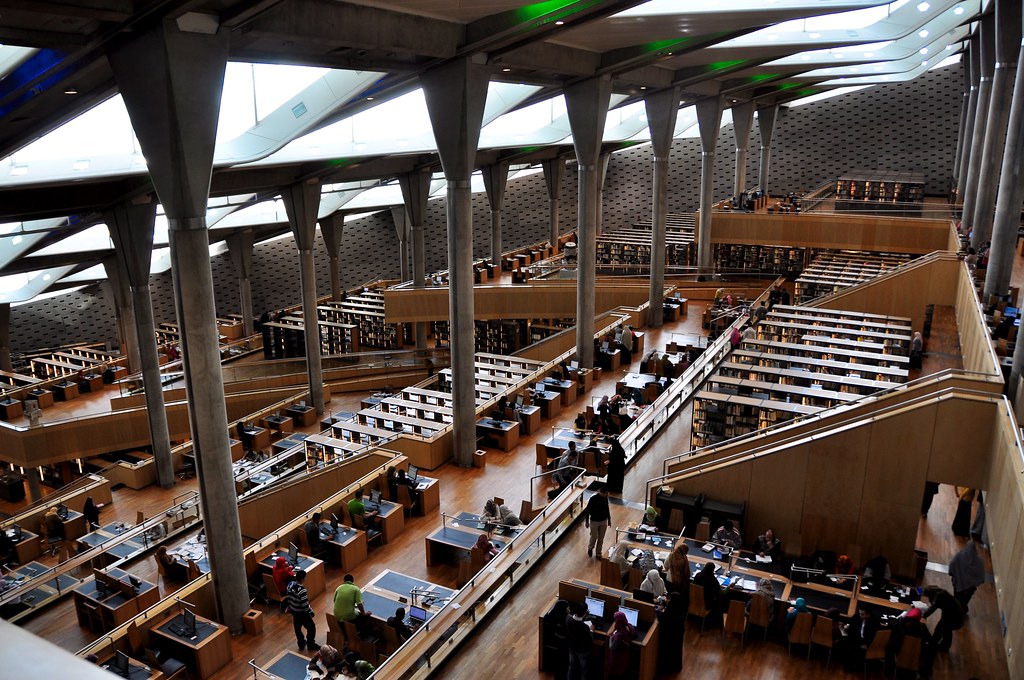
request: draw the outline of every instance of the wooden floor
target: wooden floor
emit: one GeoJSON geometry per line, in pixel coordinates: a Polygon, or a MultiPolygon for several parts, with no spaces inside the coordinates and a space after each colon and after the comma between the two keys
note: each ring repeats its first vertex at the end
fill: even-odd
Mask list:
{"type": "MultiPolygon", "coordinates": [[[[599,581],[597,562],[586,558],[587,533],[581,523],[541,562],[530,577],[436,675],[441,678],[465,678],[491,675],[504,678],[538,678],[550,676],[537,670],[537,618],[553,596],[558,579],[578,577],[599,581]]],[[[808,663],[803,656],[787,657],[785,644],[771,638],[767,643],[751,642],[741,648],[735,640],[727,641],[716,630],[699,635],[699,627],[688,623],[684,647],[684,674],[699,678],[825,678],[845,675],[834,663],[829,671],[817,657],[808,663]]],[[[545,421],[539,433],[523,437],[517,450],[508,454],[491,450],[486,468],[460,468],[448,463],[433,473],[441,479],[441,509],[447,512],[480,511],[485,499],[499,493],[514,508],[530,493],[529,478],[535,473],[534,444],[550,435],[552,425],[568,425],[587,402],[581,399],[554,421],[545,421]]],[[[959,632],[951,654],[937,659],[935,678],[1007,678],[993,586],[987,583],[975,596],[968,625],[959,632]]],[[[353,571],[357,584],[367,582],[386,567],[454,588],[456,575],[454,566],[425,566],[423,537],[441,524],[438,514],[407,520],[405,531],[387,546],[371,551],[370,559],[353,571]]],[[[295,649],[290,616],[265,607],[264,632],[260,637],[238,636],[232,639],[234,662],[213,677],[218,680],[250,678],[249,658],[263,664],[283,649],[295,649]]],[[[646,480],[661,474],[662,459],[689,450],[691,409],[685,408],[628,471],[622,499],[642,502],[646,480]]],[[[943,487],[927,519],[922,519],[917,546],[927,551],[933,565],[945,565],[961,544],[949,531],[954,505],[952,489],[943,487]]],[[[150,515],[170,505],[173,496],[196,488],[195,480],[180,483],[170,492],[152,487],[143,491],[117,490],[114,504],[104,511],[103,520],[134,521],[136,509],[150,515]]],[[[71,651],[78,650],[93,638],[77,626],[69,600],[25,623],[24,627],[71,651]]],[[[958,364],[959,352],[952,310],[936,310],[933,335],[927,343],[923,374],[958,364]]],[[[647,334],[646,349],[663,349],[672,332],[699,333],[700,305],[692,305],[686,320],[647,334]]],[[[322,642],[326,632],[322,614],[330,610],[333,590],[341,581],[341,570],[329,569],[326,592],[311,602],[317,614],[317,639],[322,642]]],[[[129,571],[149,580],[157,579],[151,556],[129,565],[129,571]]],[[[584,399],[594,399],[614,390],[615,375],[604,377],[584,399]]],[[[613,526],[637,517],[639,511],[613,504],[613,526]]],[[[350,410],[363,394],[332,398],[331,411],[350,410]]],[[[928,569],[925,582],[948,585],[948,576],[940,569],[928,569]]],[[[0,510],[10,512],[17,508],[0,505],[0,510]]],[[[640,357],[634,354],[633,371],[640,357]]]]}

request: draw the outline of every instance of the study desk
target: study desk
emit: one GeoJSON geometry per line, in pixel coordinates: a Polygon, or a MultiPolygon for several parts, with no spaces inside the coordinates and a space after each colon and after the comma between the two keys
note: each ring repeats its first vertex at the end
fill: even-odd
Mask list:
{"type": "Polygon", "coordinates": [[[618,368],[621,363],[621,349],[608,350],[600,349],[597,354],[597,362],[599,367],[603,370],[608,371],[612,371],[618,368]]]}
{"type": "Polygon", "coordinates": [[[477,421],[477,434],[488,438],[496,442],[497,447],[507,452],[511,451],[518,445],[520,437],[519,435],[520,423],[515,421],[511,421],[499,420],[485,417],[477,421]]]}
{"type": "Polygon", "coordinates": [[[189,637],[180,636],[173,631],[184,627],[184,615],[172,613],[157,623],[150,629],[151,643],[159,649],[182,661],[192,674],[203,680],[210,677],[232,659],[230,634],[227,627],[196,615],[196,634],[189,637]]]}
{"type": "Polygon", "coordinates": [[[68,401],[77,398],[79,395],[79,389],[76,383],[68,381],[62,382],[52,386],[53,395],[57,401],[68,401]]]}
{"type": "MultiPolygon", "coordinates": [[[[368,592],[392,599],[396,605],[382,619],[392,615],[396,606],[407,606],[399,600],[403,598],[412,604],[423,607],[424,599],[434,601],[425,603],[427,607],[439,600],[448,600],[456,593],[452,589],[394,571],[386,569],[371,580],[363,588],[364,597],[368,592]],[[417,591],[414,597],[413,590],[417,591]]],[[[428,611],[428,619],[433,614],[428,611]]]]}
{"type": "MultiPolygon", "coordinates": [[[[404,529],[404,509],[401,504],[386,500],[382,498],[379,507],[377,511],[384,542],[387,543],[396,538],[404,529]]],[[[368,499],[364,497],[364,503],[368,512],[373,510],[368,499]]]]}
{"type": "Polygon", "coordinates": [[[172,557],[180,564],[187,569],[189,560],[195,563],[202,573],[210,573],[210,567],[208,555],[205,544],[193,537],[188,540],[176,548],[168,550],[168,554],[172,557]]]}
{"type": "Polygon", "coordinates": [[[83,536],[86,532],[86,524],[84,515],[80,512],[69,509],[66,518],[61,520],[63,527],[65,540],[73,540],[83,536]]]}
{"type": "MultiPolygon", "coordinates": [[[[325,591],[325,570],[324,561],[299,553],[298,558],[298,563],[295,568],[304,570],[307,574],[304,584],[311,599],[325,591]]],[[[282,556],[287,558],[288,550],[279,550],[270,554],[259,562],[260,568],[264,573],[271,574],[277,557],[282,556]]]]}
{"type": "MultiPolygon", "coordinates": [[[[87,547],[84,549],[99,547],[122,534],[133,526],[115,522],[105,525],[99,529],[79,537],[77,542],[87,547]]],[[[118,560],[133,557],[145,550],[146,546],[137,541],[142,540],[141,535],[109,547],[105,552],[113,556],[118,560]]]]}
{"type": "Polygon", "coordinates": [[[553,433],[551,437],[541,444],[548,459],[559,457],[568,450],[570,442],[574,442],[580,458],[579,465],[585,468],[588,474],[597,474],[599,469],[606,463],[611,446],[598,436],[591,436],[580,434],[569,428],[558,428],[553,433]]]}
{"type": "Polygon", "coordinates": [[[26,399],[32,399],[36,400],[39,408],[43,409],[54,406],[54,395],[52,391],[39,388],[35,388],[26,392],[26,399]]]}
{"type": "MultiPolygon", "coordinates": [[[[26,592],[21,593],[17,599],[6,601],[0,611],[0,617],[14,621],[22,612],[42,606],[57,599],[81,583],[81,580],[67,574],[62,574],[54,578],[38,584],[26,592]]],[[[0,597],[8,590],[13,589],[48,572],[50,568],[38,562],[29,562],[9,572],[0,579],[0,597]]]]}
{"type": "MultiPolygon", "coordinates": [[[[15,548],[18,562],[23,565],[29,563],[41,554],[40,536],[37,534],[22,528],[22,539],[15,543],[15,548]]],[[[13,540],[14,534],[14,529],[7,529],[7,536],[13,540]]]]}
{"type": "Polygon", "coordinates": [[[127,582],[128,574],[118,569],[112,569],[105,574],[97,573],[95,579],[82,584],[73,591],[74,603],[79,625],[99,634],[106,633],[122,625],[158,602],[160,598],[158,587],[153,583],[143,580],[136,591],[127,582]],[[101,582],[105,584],[103,591],[96,586],[101,582]]]}
{"type": "Polygon", "coordinates": [[[452,521],[452,526],[457,527],[461,527],[499,536],[510,538],[520,533],[525,529],[525,525],[518,525],[513,527],[507,526],[499,526],[492,522],[485,522],[481,516],[474,513],[464,512],[459,512],[452,521]]]}
{"type": "Polygon", "coordinates": [[[784,594],[783,599],[791,602],[798,598],[804,598],[807,607],[818,612],[825,612],[832,608],[837,608],[843,616],[852,616],[855,612],[855,598],[852,592],[835,587],[831,588],[817,583],[795,583],[790,581],[784,594]]]}
{"type": "Polygon", "coordinates": [[[518,416],[521,427],[522,434],[531,434],[539,430],[541,426],[541,408],[538,406],[523,406],[513,410],[518,416]]]}
{"type": "Polygon", "coordinates": [[[561,410],[561,397],[558,392],[537,390],[532,396],[532,399],[535,404],[539,405],[543,418],[549,419],[558,415],[561,410]]]}
{"type": "Polygon", "coordinates": [[[114,656],[99,659],[96,664],[101,668],[108,671],[116,677],[127,677],[127,680],[163,680],[166,676],[160,670],[154,669],[140,661],[130,657],[128,659],[128,676],[121,676],[113,670],[112,663],[114,660],[114,656]]]}
{"type": "Polygon", "coordinates": [[[439,508],[439,492],[440,484],[439,479],[426,477],[421,474],[417,476],[417,483],[415,487],[410,488],[416,491],[419,495],[420,500],[419,505],[419,514],[424,515],[433,510],[439,508]]]}
{"type": "Polygon", "coordinates": [[[269,429],[276,431],[282,434],[291,434],[294,430],[294,423],[291,417],[282,415],[273,415],[265,417],[264,419],[269,429]]]}
{"type": "Polygon", "coordinates": [[[650,384],[659,382],[659,378],[655,375],[644,373],[628,373],[617,382],[617,386],[623,386],[632,389],[636,389],[643,390],[650,384]]]}
{"type": "Polygon", "coordinates": [[[23,414],[23,405],[21,401],[8,397],[0,401],[0,419],[7,420],[12,420],[21,417],[23,414]]]}
{"type": "Polygon", "coordinates": [[[311,659],[291,650],[285,650],[280,652],[266,664],[260,666],[263,670],[282,680],[304,680],[307,676],[307,665],[311,659]]]}
{"type": "MultiPolygon", "coordinates": [[[[475,545],[482,532],[474,530],[467,530],[450,526],[443,526],[425,538],[426,558],[427,567],[437,563],[442,563],[453,553],[469,553],[475,545]]],[[[492,536],[488,538],[499,550],[507,543],[506,539],[496,536],[492,536]]]]}
{"type": "Polygon", "coordinates": [[[299,423],[301,427],[308,427],[313,425],[316,421],[316,412],[313,406],[301,406],[296,404],[288,407],[285,411],[288,416],[292,418],[294,422],[299,423]]]}
{"type": "Polygon", "coordinates": [[[103,388],[103,380],[102,375],[96,374],[88,374],[80,376],[78,385],[81,392],[85,392],[88,393],[101,391],[103,388]]]}
{"type": "Polygon", "coordinates": [[[578,391],[578,383],[571,380],[558,380],[550,377],[544,379],[539,384],[544,386],[545,391],[557,391],[560,395],[562,407],[567,407],[574,403],[577,397],[578,391]]]}
{"type": "Polygon", "coordinates": [[[366,532],[350,527],[339,526],[338,531],[334,533],[329,522],[322,522],[320,526],[322,539],[333,564],[339,565],[343,571],[348,572],[366,560],[368,552],[366,532]]]}
{"type": "Polygon", "coordinates": [[[259,451],[270,447],[270,433],[266,428],[260,427],[246,427],[244,426],[239,428],[242,441],[248,449],[259,451]]]}

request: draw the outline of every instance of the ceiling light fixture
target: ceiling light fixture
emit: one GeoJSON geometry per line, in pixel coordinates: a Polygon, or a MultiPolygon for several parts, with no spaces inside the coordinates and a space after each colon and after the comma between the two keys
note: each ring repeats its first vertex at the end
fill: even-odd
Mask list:
{"type": "Polygon", "coordinates": [[[916,6],[919,11],[922,12],[926,12],[929,8],[930,10],[930,4],[927,2],[922,2],[916,6]]]}
{"type": "Polygon", "coordinates": [[[919,53],[923,55],[928,54],[929,50],[927,47],[926,47],[919,49],[919,53]]]}
{"type": "Polygon", "coordinates": [[[366,96],[366,101],[373,101],[375,97],[369,96],[367,98],[366,96]]]}
{"type": "Polygon", "coordinates": [[[920,38],[927,38],[930,32],[926,29],[922,29],[918,34],[920,38]]]}
{"type": "Polygon", "coordinates": [[[564,21],[561,20],[557,20],[555,23],[556,26],[560,26],[564,25],[564,21]]]}
{"type": "Polygon", "coordinates": [[[501,70],[506,73],[511,72],[512,69],[508,67],[506,67],[501,70]]]}
{"type": "Polygon", "coordinates": [[[76,95],[78,94],[78,90],[74,87],[73,86],[69,86],[62,92],[66,95],[76,95]]]}
{"type": "Polygon", "coordinates": [[[958,16],[962,15],[965,11],[963,7],[962,6],[958,6],[953,9],[953,13],[958,16]]]}
{"type": "Polygon", "coordinates": [[[865,52],[864,55],[866,57],[873,57],[875,53],[871,52],[865,52]]]}

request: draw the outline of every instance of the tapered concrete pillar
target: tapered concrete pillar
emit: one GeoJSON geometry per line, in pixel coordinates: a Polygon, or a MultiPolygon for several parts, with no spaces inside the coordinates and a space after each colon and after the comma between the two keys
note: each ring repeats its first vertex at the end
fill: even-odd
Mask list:
{"type": "Polygon", "coordinates": [[[325,244],[328,255],[330,269],[331,295],[333,301],[338,302],[342,300],[342,285],[340,271],[340,248],[343,235],[344,221],[344,214],[336,212],[319,219],[320,232],[325,244]]]}
{"type": "Polygon", "coordinates": [[[544,177],[549,199],[549,213],[550,241],[553,246],[557,246],[560,230],[560,209],[561,187],[565,169],[565,160],[560,157],[542,162],[544,177]]]}
{"type": "Polygon", "coordinates": [[[972,230],[971,245],[977,249],[981,244],[980,233],[973,231],[975,212],[984,146],[995,59],[995,34],[994,13],[990,12],[980,21],[979,35],[981,50],[981,66],[974,126],[972,133],[971,146],[967,168],[968,172],[964,195],[962,221],[964,232],[972,230]]]}
{"type": "Polygon", "coordinates": [[[143,382],[152,449],[156,465],[158,483],[165,489],[174,486],[175,478],[160,369],[160,365],[149,281],[156,216],[156,201],[150,196],[137,201],[119,204],[107,211],[105,217],[115,249],[115,268],[122,283],[128,286],[132,318],[143,382]]]}
{"type": "Polygon", "coordinates": [[[298,250],[307,369],[311,402],[318,415],[324,414],[323,382],[321,353],[321,343],[318,318],[315,263],[315,232],[321,192],[319,180],[310,180],[288,186],[282,193],[282,197],[298,250]]]}
{"type": "Polygon", "coordinates": [[[999,182],[999,171],[1005,143],[1021,38],[1021,0],[996,0],[995,61],[978,182],[977,197],[975,203],[973,224],[978,243],[982,244],[991,239],[997,187],[999,182]]]}
{"type": "MultiPolygon", "coordinates": [[[[1024,201],[1024,48],[1019,52],[1006,139],[1003,151],[992,242],[984,289],[986,295],[1004,294],[1009,290],[1014,262],[1022,205],[1024,201]]],[[[1021,366],[1024,362],[1024,341],[1017,341],[1014,353],[1009,395],[1016,396],[1016,386],[1019,380],[1021,366]]]]}
{"type": "Polygon", "coordinates": [[[954,162],[951,174],[952,180],[952,189],[955,195],[960,171],[960,162],[963,149],[966,123],[969,107],[971,80],[968,55],[964,53],[961,59],[964,86],[963,87],[961,109],[958,126],[958,132],[956,149],[954,155],[954,162]]]}
{"type": "Polygon", "coordinates": [[[581,368],[591,369],[594,365],[595,299],[596,275],[596,248],[601,170],[600,161],[601,143],[611,95],[611,79],[604,76],[583,81],[566,88],[564,93],[578,166],[578,238],[576,338],[577,359],[581,368]]]}
{"type": "Polygon", "coordinates": [[[9,303],[4,303],[0,305],[0,370],[11,372],[13,371],[11,359],[10,338],[10,329],[11,307],[9,303]]]}
{"type": "Polygon", "coordinates": [[[745,191],[746,185],[747,152],[753,123],[753,116],[756,102],[751,101],[737,104],[731,107],[735,138],[735,152],[734,188],[733,196],[738,196],[745,191]]]}
{"type": "Polygon", "coordinates": [[[758,128],[761,140],[758,181],[760,189],[765,192],[769,192],[769,178],[772,138],[779,108],[777,104],[772,104],[757,108],[758,128]]]}
{"type": "Polygon", "coordinates": [[[491,214],[491,261],[500,266],[502,253],[502,206],[507,184],[509,164],[505,161],[482,167],[482,174],[491,214]]]}
{"type": "Polygon", "coordinates": [[[393,206],[390,211],[398,240],[399,240],[399,277],[402,283],[411,279],[409,268],[409,233],[408,218],[404,206],[393,206]]]}
{"type": "Polygon", "coordinates": [[[31,502],[37,502],[42,499],[42,495],[39,471],[39,468],[28,468],[24,472],[28,489],[29,497],[31,502]]]}
{"type": "Polygon", "coordinates": [[[605,182],[611,155],[610,153],[603,153],[600,157],[598,165],[598,182],[597,205],[596,215],[597,217],[597,227],[596,231],[597,235],[603,234],[603,203],[605,182]]]}
{"type": "MultiPolygon", "coordinates": [[[[723,109],[722,97],[716,96],[698,100],[696,104],[696,110],[701,139],[701,184],[698,232],[698,242],[697,262],[701,273],[713,273],[711,241],[714,165],[715,149],[720,128],[723,109]]],[[[762,163],[765,162],[764,147],[762,145],[762,163]]]]}
{"type": "Polygon", "coordinates": [[[980,38],[976,32],[970,43],[964,58],[965,66],[969,72],[971,80],[968,96],[968,108],[964,125],[962,146],[960,151],[959,168],[957,179],[957,199],[961,206],[961,219],[962,217],[962,206],[966,189],[970,154],[976,115],[981,73],[981,55],[980,38]]]}
{"type": "Polygon", "coordinates": [[[254,325],[252,295],[250,279],[254,241],[254,233],[252,229],[243,229],[234,232],[227,237],[226,241],[228,246],[230,259],[233,265],[238,280],[239,290],[239,307],[243,322],[243,333],[247,337],[254,333],[254,325]]]}
{"type": "Polygon", "coordinates": [[[209,247],[209,237],[205,219],[228,44],[228,30],[218,27],[214,15],[185,15],[176,20],[167,20],[148,30],[129,34],[107,55],[147,163],[151,178],[167,215],[177,317],[181,334],[184,373],[206,538],[218,616],[232,632],[242,633],[242,616],[250,606],[229,443],[209,247]]]}
{"type": "Polygon", "coordinates": [[[653,152],[652,228],[648,326],[658,328],[662,326],[664,313],[663,309],[666,255],[667,182],[672,141],[680,103],[680,88],[668,88],[645,97],[645,107],[653,152]]]}
{"type": "Polygon", "coordinates": [[[442,167],[447,181],[447,211],[450,327],[453,400],[453,451],[455,462],[462,467],[471,467],[476,448],[475,395],[475,340],[473,276],[473,237],[471,184],[488,85],[488,74],[484,66],[467,59],[452,62],[420,76],[442,167]]]}
{"type": "Polygon", "coordinates": [[[109,256],[101,261],[106,275],[110,293],[114,301],[115,325],[121,353],[127,360],[127,370],[133,374],[139,372],[141,368],[136,330],[136,324],[128,278],[120,269],[114,256],[109,256]]]}
{"type": "MultiPolygon", "coordinates": [[[[431,173],[426,167],[415,172],[405,174],[399,177],[399,182],[402,192],[405,209],[411,223],[410,227],[412,242],[413,288],[423,288],[426,276],[425,265],[424,225],[430,189],[431,173]]],[[[416,348],[421,350],[427,348],[427,322],[415,322],[416,348]]]]}

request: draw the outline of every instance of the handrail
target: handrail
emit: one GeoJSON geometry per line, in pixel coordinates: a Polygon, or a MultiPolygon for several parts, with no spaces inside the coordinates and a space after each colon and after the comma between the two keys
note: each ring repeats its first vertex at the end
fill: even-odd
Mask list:
{"type": "Polygon", "coordinates": [[[102,478],[103,473],[112,469],[117,463],[110,465],[96,473],[88,473],[76,479],[60,488],[21,508],[15,515],[0,521],[0,529],[5,529],[16,524],[21,524],[21,519],[36,513],[44,507],[58,505],[64,502],[86,487],[93,483],[101,483],[106,480],[102,478]]]}
{"type": "Polygon", "coordinates": [[[268,678],[277,679],[281,677],[262,668],[255,664],[255,657],[247,662],[249,666],[253,669],[253,678],[255,679],[258,675],[262,675],[268,678]]]}

